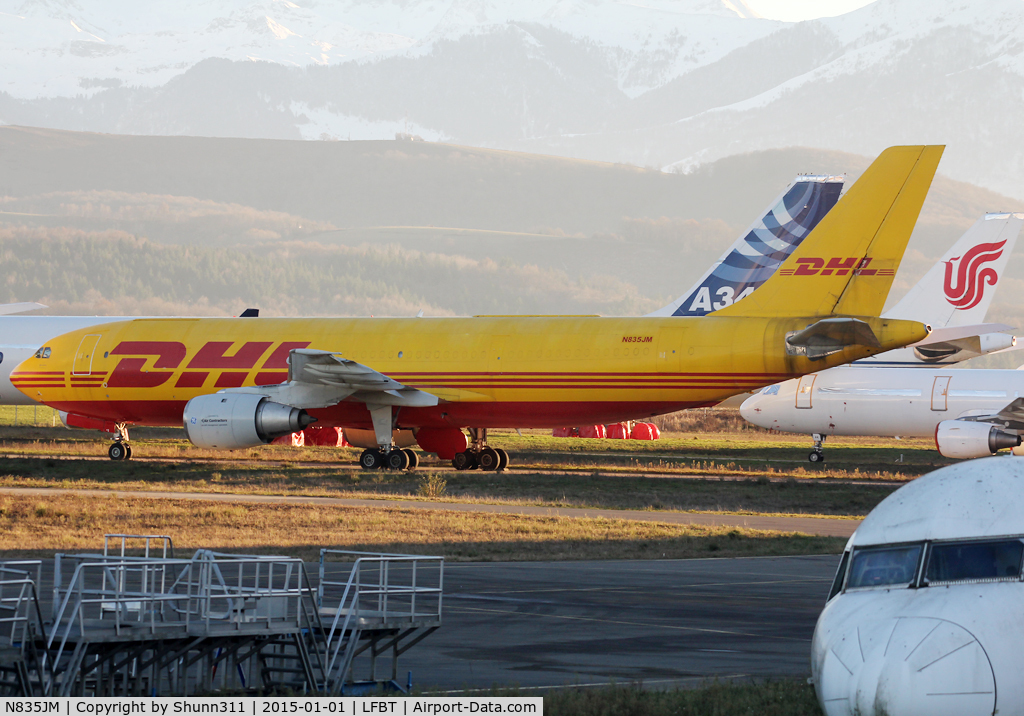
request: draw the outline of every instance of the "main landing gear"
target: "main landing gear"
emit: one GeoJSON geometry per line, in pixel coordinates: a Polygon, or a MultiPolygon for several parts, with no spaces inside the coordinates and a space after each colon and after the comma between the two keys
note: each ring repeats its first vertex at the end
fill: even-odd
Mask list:
{"type": "Polygon", "coordinates": [[[492,448],[487,445],[486,438],[487,428],[470,428],[471,444],[464,452],[456,453],[452,461],[453,467],[457,470],[469,470],[478,468],[485,471],[503,471],[508,467],[510,459],[508,453],[502,448],[492,448]]]}
{"type": "Polygon", "coordinates": [[[377,469],[400,470],[415,470],[419,464],[419,455],[409,448],[402,449],[392,446],[389,450],[381,449],[367,449],[361,454],[359,462],[361,467],[368,470],[377,469]]]}
{"type": "Polygon", "coordinates": [[[823,444],[826,436],[822,434],[813,433],[814,447],[808,456],[808,460],[813,463],[819,463],[824,462],[823,444]]]}
{"type": "Polygon", "coordinates": [[[395,426],[395,418],[397,414],[390,405],[368,405],[377,441],[379,447],[367,449],[361,454],[359,462],[362,469],[414,470],[419,466],[419,456],[412,450],[407,448],[403,449],[393,445],[393,430],[395,426]]]}
{"type": "Polygon", "coordinates": [[[128,460],[132,459],[132,448],[129,442],[128,430],[126,423],[116,423],[117,434],[114,439],[108,450],[108,455],[110,459],[115,461],[128,460]]]}

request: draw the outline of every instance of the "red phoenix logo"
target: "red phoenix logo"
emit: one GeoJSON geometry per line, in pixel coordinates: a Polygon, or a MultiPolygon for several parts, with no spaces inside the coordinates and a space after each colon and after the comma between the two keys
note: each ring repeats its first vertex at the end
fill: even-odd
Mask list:
{"type": "Polygon", "coordinates": [[[948,302],[959,310],[967,310],[977,305],[983,298],[985,284],[994,285],[998,282],[998,275],[995,269],[991,267],[981,268],[983,264],[997,260],[1001,256],[1006,240],[999,243],[978,244],[961,257],[955,257],[945,262],[945,276],[944,291],[948,302]],[[954,270],[953,263],[959,261],[954,282],[954,270]]]}

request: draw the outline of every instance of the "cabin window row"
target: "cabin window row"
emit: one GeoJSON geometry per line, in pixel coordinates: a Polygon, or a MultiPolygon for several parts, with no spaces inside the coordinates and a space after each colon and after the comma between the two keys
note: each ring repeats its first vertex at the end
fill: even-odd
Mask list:
{"type": "Polygon", "coordinates": [[[1024,556],[1024,537],[1008,537],[995,539],[922,542],[860,547],[845,552],[829,595],[829,601],[842,591],[878,588],[918,588],[932,586],[1003,581],[1020,581],[1024,556]]]}

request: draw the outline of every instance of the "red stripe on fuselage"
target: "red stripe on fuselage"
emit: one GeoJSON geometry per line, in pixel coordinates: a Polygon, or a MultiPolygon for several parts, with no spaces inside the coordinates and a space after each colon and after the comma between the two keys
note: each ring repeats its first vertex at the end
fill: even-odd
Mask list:
{"type": "MultiPolygon", "coordinates": [[[[642,418],[689,408],[710,406],[718,401],[639,401],[549,402],[531,401],[527,402],[481,402],[447,403],[427,408],[402,408],[399,414],[399,427],[439,427],[548,428],[569,425],[601,424],[642,418]]],[[[111,421],[156,426],[181,426],[186,401],[61,401],[48,403],[56,409],[111,421]]],[[[372,429],[369,413],[361,403],[343,402],[338,405],[309,411],[323,427],[337,426],[372,429]]]]}

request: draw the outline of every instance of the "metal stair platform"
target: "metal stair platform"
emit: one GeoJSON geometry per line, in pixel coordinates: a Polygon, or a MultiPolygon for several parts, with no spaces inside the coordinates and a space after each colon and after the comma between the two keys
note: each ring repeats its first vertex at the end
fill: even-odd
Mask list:
{"type": "Polygon", "coordinates": [[[371,682],[385,687],[395,679],[398,656],[440,626],[443,558],[321,550],[319,571],[312,579],[304,563],[295,557],[228,554],[199,549],[190,558],[175,558],[171,537],[159,535],[106,535],[102,554],[55,554],[49,610],[43,608],[40,562],[0,562],[0,695],[143,695],[154,696],[250,692],[341,693],[371,682]],[[391,657],[391,680],[377,680],[378,659],[391,657]],[[353,675],[367,661],[369,676],[358,683],[353,675]]]}

